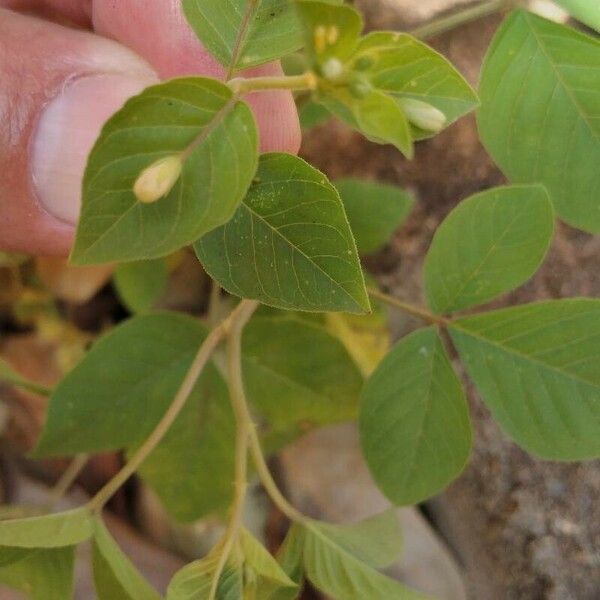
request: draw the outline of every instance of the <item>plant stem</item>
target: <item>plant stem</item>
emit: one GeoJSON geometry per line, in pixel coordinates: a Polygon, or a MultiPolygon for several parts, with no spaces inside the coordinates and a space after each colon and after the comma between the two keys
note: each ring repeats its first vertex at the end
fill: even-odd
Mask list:
{"type": "Polygon", "coordinates": [[[235,95],[245,94],[251,92],[276,89],[293,90],[297,91],[302,90],[314,90],[317,85],[317,80],[315,74],[309,71],[301,75],[293,76],[271,76],[248,78],[235,78],[230,80],[227,84],[235,95]]]}
{"type": "Polygon", "coordinates": [[[236,422],[234,499],[231,510],[231,516],[223,539],[218,562],[212,580],[209,600],[215,600],[221,576],[233,549],[239,537],[239,533],[242,523],[243,510],[247,487],[247,463],[249,440],[249,431],[251,423],[244,393],[242,370],[241,341],[243,329],[257,307],[258,303],[252,302],[242,318],[233,323],[228,335],[227,350],[227,362],[228,382],[231,402],[236,422]]]}
{"type": "Polygon", "coordinates": [[[141,465],[148,456],[160,443],[174,422],[185,405],[211,355],[229,331],[238,320],[246,321],[256,308],[255,302],[243,300],[221,324],[214,328],[203,342],[171,404],[160,421],[150,435],[121,470],[89,501],[88,506],[91,510],[100,511],[116,492],[141,465]]]}
{"type": "Polygon", "coordinates": [[[307,521],[307,517],[292,506],[282,494],[272,476],[264,455],[256,429],[253,423],[250,432],[250,449],[259,478],[263,486],[273,502],[279,509],[279,510],[291,520],[297,522],[302,523],[307,521]]]}
{"type": "Polygon", "coordinates": [[[415,29],[410,32],[412,36],[422,39],[427,39],[456,28],[460,26],[477,20],[505,9],[510,8],[516,4],[516,0],[490,0],[474,6],[470,6],[464,9],[426,24],[415,29]]]}
{"type": "Polygon", "coordinates": [[[89,459],[89,454],[80,454],[73,459],[53,488],[49,491],[46,507],[51,511],[72,486],[87,464],[89,459]]]}
{"type": "Polygon", "coordinates": [[[404,312],[431,324],[442,326],[446,326],[450,324],[450,320],[439,315],[436,315],[425,309],[400,300],[373,288],[369,288],[368,292],[370,296],[404,312]]]}

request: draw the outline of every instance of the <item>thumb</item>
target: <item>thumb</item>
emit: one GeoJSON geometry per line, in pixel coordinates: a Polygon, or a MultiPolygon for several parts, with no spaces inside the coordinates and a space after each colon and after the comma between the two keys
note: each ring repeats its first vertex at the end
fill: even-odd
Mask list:
{"type": "Polygon", "coordinates": [[[4,176],[0,180],[0,245],[5,249],[39,254],[62,255],[67,254],[72,241],[73,227],[79,216],[81,183],[87,156],[103,124],[126,100],[157,80],[156,74],[141,58],[118,44],[86,32],[77,31],[5,10],[0,9],[0,78],[3,84],[0,93],[0,169],[4,176]]]}

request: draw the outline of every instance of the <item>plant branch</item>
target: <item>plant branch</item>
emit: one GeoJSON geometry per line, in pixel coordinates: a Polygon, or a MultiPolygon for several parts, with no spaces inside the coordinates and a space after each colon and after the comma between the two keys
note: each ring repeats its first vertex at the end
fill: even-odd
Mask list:
{"type": "Polygon", "coordinates": [[[243,300],[221,324],[214,328],[203,342],[171,404],[151,434],[135,453],[127,463],[88,503],[89,509],[97,511],[101,510],[104,506],[116,492],[137,470],[148,456],[160,443],[174,422],[185,405],[210,357],[231,328],[238,320],[245,321],[254,311],[256,307],[254,302],[243,300]]]}
{"type": "Polygon", "coordinates": [[[450,324],[450,320],[439,315],[436,315],[425,309],[400,300],[373,288],[369,288],[368,292],[370,296],[404,312],[431,324],[442,326],[446,326],[450,324]]]}
{"type": "Polygon", "coordinates": [[[209,600],[214,600],[217,594],[218,586],[223,571],[239,537],[247,488],[247,462],[249,442],[249,431],[251,423],[244,393],[242,369],[241,340],[243,329],[258,306],[258,302],[251,302],[242,317],[232,324],[227,343],[227,362],[228,382],[231,402],[236,422],[235,465],[234,498],[231,510],[231,516],[223,539],[218,562],[212,580],[209,600]]]}
{"type": "Polygon", "coordinates": [[[411,31],[411,35],[420,39],[427,39],[490,15],[505,9],[511,8],[517,4],[517,0],[488,0],[488,1],[460,10],[445,17],[434,20],[411,31]]]}
{"type": "Polygon", "coordinates": [[[52,510],[72,486],[87,464],[89,459],[89,454],[80,454],[75,457],[61,476],[53,488],[49,492],[46,505],[48,510],[52,510]]]}
{"type": "Polygon", "coordinates": [[[309,71],[303,74],[295,76],[264,76],[266,77],[237,78],[231,79],[227,84],[235,95],[239,95],[257,91],[279,89],[296,91],[305,90],[316,90],[317,80],[315,74],[309,71]]]}

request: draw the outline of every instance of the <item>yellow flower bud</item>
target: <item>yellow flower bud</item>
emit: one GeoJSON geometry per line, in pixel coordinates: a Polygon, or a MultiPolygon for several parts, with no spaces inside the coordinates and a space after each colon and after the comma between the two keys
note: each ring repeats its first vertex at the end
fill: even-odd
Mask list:
{"type": "Polygon", "coordinates": [[[133,190],[136,197],[141,203],[152,203],[157,201],[169,193],[177,182],[181,174],[183,166],[183,161],[180,155],[172,155],[155,162],[141,172],[134,185],[133,190]]]}
{"type": "Polygon", "coordinates": [[[419,128],[429,132],[437,133],[443,129],[447,122],[446,116],[439,110],[435,107],[425,102],[410,98],[399,98],[399,102],[406,115],[407,119],[414,125],[419,128]]]}
{"type": "Polygon", "coordinates": [[[313,34],[314,36],[314,47],[317,53],[320,54],[324,52],[327,46],[327,28],[323,25],[318,25],[314,30],[313,34]]]}

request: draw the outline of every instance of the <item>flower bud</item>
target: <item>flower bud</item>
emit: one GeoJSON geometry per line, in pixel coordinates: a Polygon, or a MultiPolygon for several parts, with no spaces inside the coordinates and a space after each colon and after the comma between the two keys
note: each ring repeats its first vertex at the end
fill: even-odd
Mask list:
{"type": "Polygon", "coordinates": [[[330,58],[321,65],[321,72],[324,77],[329,80],[333,81],[339,78],[344,72],[344,65],[339,59],[335,58],[330,58]]]}
{"type": "Polygon", "coordinates": [[[358,58],[354,64],[354,69],[358,71],[365,71],[372,67],[375,63],[374,59],[370,56],[365,55],[358,58]]]}
{"type": "Polygon", "coordinates": [[[410,98],[401,98],[397,100],[405,113],[408,120],[414,125],[419,128],[429,132],[437,133],[443,129],[447,122],[446,116],[439,110],[435,107],[425,102],[410,98]]]}
{"type": "Polygon", "coordinates": [[[141,203],[152,203],[157,201],[168,194],[176,184],[181,174],[183,166],[183,161],[180,155],[178,154],[166,157],[155,162],[141,172],[134,185],[133,190],[136,197],[141,203]]]}

